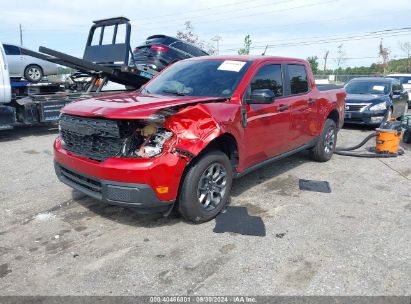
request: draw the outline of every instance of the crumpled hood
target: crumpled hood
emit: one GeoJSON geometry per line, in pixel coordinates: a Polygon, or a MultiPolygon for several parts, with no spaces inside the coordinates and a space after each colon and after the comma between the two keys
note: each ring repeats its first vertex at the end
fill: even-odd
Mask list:
{"type": "Polygon", "coordinates": [[[84,99],[70,103],[63,108],[61,112],[72,115],[88,117],[104,117],[114,119],[146,119],[152,114],[162,109],[176,107],[204,102],[218,101],[223,100],[221,97],[206,97],[155,95],[145,95],[138,92],[132,92],[130,93],[110,94],[92,98],[84,99]]]}
{"type": "Polygon", "coordinates": [[[377,104],[387,100],[388,99],[388,95],[383,95],[363,94],[347,94],[346,101],[346,103],[354,104],[357,103],[366,103],[377,104]]]}

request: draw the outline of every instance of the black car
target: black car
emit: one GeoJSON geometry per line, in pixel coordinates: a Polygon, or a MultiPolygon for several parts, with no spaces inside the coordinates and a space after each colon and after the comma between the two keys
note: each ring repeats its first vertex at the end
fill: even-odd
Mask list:
{"type": "MultiPolygon", "coordinates": [[[[210,54],[191,44],[176,38],[164,35],[154,35],[147,38],[144,45],[139,46],[134,49],[131,63],[139,66],[143,66],[158,72],[165,68],[167,66],[177,61],[193,57],[206,56],[210,54]]],[[[149,73],[146,78],[150,78],[152,77],[149,73]]]]}
{"type": "Polygon", "coordinates": [[[348,82],[345,87],[347,93],[345,111],[345,123],[373,125],[378,125],[382,122],[391,118],[398,118],[408,111],[408,96],[407,92],[402,85],[397,79],[377,77],[368,77],[366,78],[355,78],[348,82]]]}

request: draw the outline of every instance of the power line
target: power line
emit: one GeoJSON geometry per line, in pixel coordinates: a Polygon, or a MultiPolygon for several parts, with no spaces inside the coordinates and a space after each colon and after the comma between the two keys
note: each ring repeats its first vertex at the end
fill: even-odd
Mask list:
{"type": "MultiPolygon", "coordinates": [[[[332,21],[338,21],[345,20],[349,19],[349,20],[374,16],[383,14],[380,12],[377,13],[364,15],[353,16],[347,17],[343,17],[327,19],[323,19],[316,21],[301,22],[295,23],[284,24],[272,26],[273,30],[277,30],[283,28],[288,28],[291,26],[320,23],[332,21]]],[[[392,13],[384,13],[383,12],[384,16],[388,16],[400,14],[403,14],[410,11],[399,10],[392,13]]],[[[233,32],[240,31],[244,32],[244,27],[240,28],[227,30],[224,30],[224,33],[228,33],[233,32]]],[[[253,31],[249,34],[255,33],[255,29],[258,29],[267,31],[268,27],[264,26],[265,27],[256,27],[258,28],[253,27],[253,31]]],[[[225,45],[238,45],[238,43],[230,43],[225,45]]],[[[287,39],[287,41],[290,40],[296,40],[301,38],[294,38],[292,39],[287,39]]],[[[313,37],[303,37],[306,38],[318,38],[315,36],[313,37]]],[[[207,32],[205,33],[202,34],[207,34],[207,32]]]]}
{"type": "MultiPolygon", "coordinates": [[[[280,1],[268,4],[265,2],[261,4],[250,7],[241,8],[226,10],[211,13],[213,16],[218,15],[230,14],[230,13],[252,9],[265,6],[269,6],[273,4],[277,5],[278,4],[287,3],[295,1],[299,1],[297,0],[282,0],[284,1],[280,1]]],[[[184,17],[178,16],[182,18],[176,19],[178,20],[177,21],[189,18],[190,19],[199,17],[210,16],[210,13],[203,14],[203,12],[207,10],[213,9],[215,8],[206,8],[202,10],[198,10],[202,13],[198,15],[191,15],[191,13],[188,17],[184,17]]],[[[151,22],[144,22],[144,24],[139,25],[144,27],[144,26],[152,24],[158,24],[158,21],[149,21],[151,22]]],[[[237,2],[240,3],[245,3],[250,4],[250,2],[260,1],[262,0],[248,0],[250,1],[237,2]]],[[[177,14],[171,14],[172,18],[165,18],[167,19],[171,19],[171,21],[176,21],[175,15],[177,14]]],[[[135,22],[142,20],[147,20],[145,19],[135,19],[135,22]]],[[[149,20],[153,20],[153,18],[160,18],[158,17],[153,17],[149,20]]]]}
{"type": "MultiPolygon", "coordinates": [[[[258,16],[275,13],[278,13],[291,10],[316,6],[329,3],[334,3],[340,0],[329,0],[325,1],[319,2],[314,3],[301,5],[279,10],[272,11],[268,11],[256,14],[248,14],[236,16],[234,16],[226,18],[214,20],[211,21],[213,22],[224,21],[224,22],[228,20],[241,18],[248,17],[246,18],[259,15],[258,16]]],[[[159,27],[153,27],[155,28],[150,27],[151,30],[162,29],[164,29],[164,27],[169,27],[170,25],[171,24],[167,24],[159,27]]],[[[192,23],[198,24],[207,23],[211,22],[210,21],[209,19],[208,21],[204,21],[200,22],[197,21],[192,23]]],[[[182,22],[180,21],[175,21],[178,22],[182,22]]]]}
{"type": "MultiPolygon", "coordinates": [[[[237,5],[245,3],[250,4],[250,2],[254,2],[257,0],[245,0],[247,1],[243,1],[232,3],[219,5],[211,7],[206,7],[201,9],[187,10],[183,13],[181,14],[185,14],[193,12],[201,12],[209,10],[218,9],[229,6],[237,5]]],[[[152,16],[151,15],[149,19],[151,20],[155,18],[170,17],[175,17],[175,13],[171,14],[167,14],[163,15],[152,16]]]]}
{"type": "MultiPolygon", "coordinates": [[[[315,40],[311,40],[292,42],[288,43],[270,44],[270,42],[264,42],[264,45],[256,46],[251,47],[250,49],[260,49],[264,48],[268,45],[269,48],[296,46],[308,45],[317,44],[327,43],[342,42],[363,39],[371,39],[378,38],[382,36],[388,36],[386,37],[408,34],[411,32],[411,27],[406,27],[404,28],[394,29],[390,29],[358,34],[349,36],[343,36],[332,38],[334,36],[317,37],[322,39],[315,40]]],[[[224,49],[224,51],[230,51],[237,50],[237,48],[232,48],[228,49],[224,49]]]]}

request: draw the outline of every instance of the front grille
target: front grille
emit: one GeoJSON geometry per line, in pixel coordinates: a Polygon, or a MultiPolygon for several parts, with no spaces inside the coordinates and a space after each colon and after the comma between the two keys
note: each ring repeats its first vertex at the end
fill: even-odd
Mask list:
{"type": "Polygon", "coordinates": [[[60,166],[60,170],[62,175],[66,178],[72,182],[77,184],[82,187],[97,193],[101,193],[102,185],[101,187],[101,182],[95,179],[90,178],[79,174],[72,171],[66,168],[60,166]]]}
{"type": "Polygon", "coordinates": [[[63,148],[77,155],[83,156],[98,161],[102,161],[110,157],[116,156],[121,150],[123,143],[122,137],[126,135],[120,131],[119,123],[117,121],[97,118],[88,118],[62,114],[60,118],[60,134],[64,142],[63,148]]]}
{"type": "Polygon", "coordinates": [[[358,112],[362,110],[362,109],[367,106],[366,105],[350,104],[346,104],[346,111],[354,112],[358,112]]]}

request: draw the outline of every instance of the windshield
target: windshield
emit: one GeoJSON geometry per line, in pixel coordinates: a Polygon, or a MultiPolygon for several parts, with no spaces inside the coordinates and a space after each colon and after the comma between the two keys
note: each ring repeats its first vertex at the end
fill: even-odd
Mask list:
{"type": "Polygon", "coordinates": [[[398,79],[401,83],[402,84],[411,84],[411,76],[388,76],[386,77],[398,79]]]}
{"type": "Polygon", "coordinates": [[[221,97],[228,98],[232,95],[251,63],[251,62],[220,60],[193,60],[191,61],[185,61],[177,62],[154,79],[145,87],[144,91],[150,94],[191,96],[198,96],[221,97]]]}
{"type": "Polygon", "coordinates": [[[345,87],[346,92],[349,94],[367,94],[380,95],[384,95],[389,93],[390,87],[389,83],[379,82],[358,81],[355,81],[348,83],[345,87]]]}

